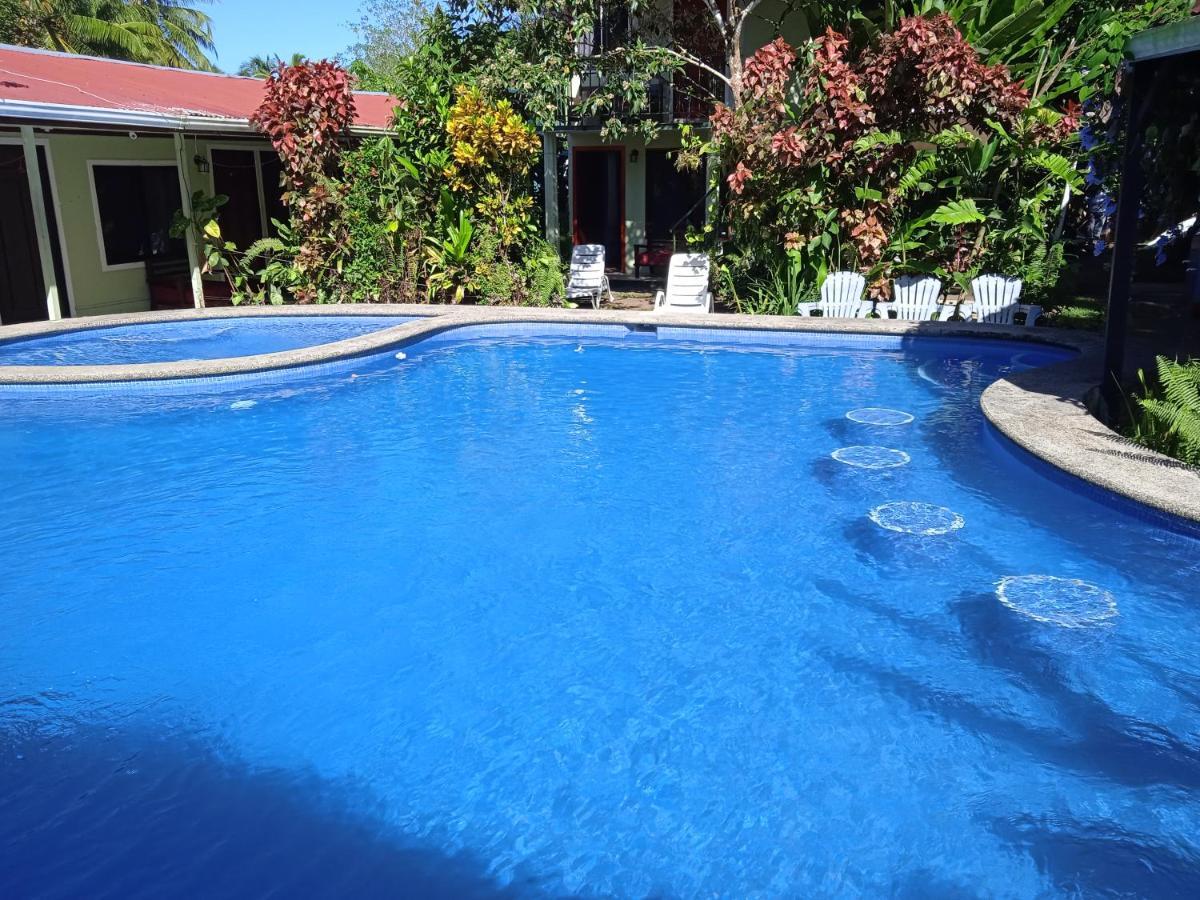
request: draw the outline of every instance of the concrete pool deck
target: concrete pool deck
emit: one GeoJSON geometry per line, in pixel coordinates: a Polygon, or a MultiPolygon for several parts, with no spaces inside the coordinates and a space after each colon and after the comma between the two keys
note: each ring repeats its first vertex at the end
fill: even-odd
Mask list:
{"type": "Polygon", "coordinates": [[[643,330],[658,326],[726,330],[829,333],[906,337],[988,338],[1057,346],[1078,352],[1072,359],[1012,375],[990,385],[980,398],[984,414],[1003,435],[1036,457],[1087,482],[1168,515],[1200,523],[1200,471],[1130,443],[1091,415],[1086,404],[1102,372],[1102,338],[1070,330],[1000,326],[966,322],[915,322],[762,316],[657,314],[641,311],[392,305],[248,307],[137,313],[0,327],[0,345],[7,341],[64,332],[200,318],[239,318],[253,316],[390,315],[424,317],[343,341],[257,356],[128,365],[72,366],[0,366],[0,384],[72,384],[182,379],[254,373],[346,359],[402,347],[448,329],[481,324],[547,323],[630,326],[643,330]]]}

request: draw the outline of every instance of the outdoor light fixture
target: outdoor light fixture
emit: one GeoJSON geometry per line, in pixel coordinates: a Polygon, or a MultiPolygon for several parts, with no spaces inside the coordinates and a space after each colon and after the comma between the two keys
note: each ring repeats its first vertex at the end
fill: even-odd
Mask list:
{"type": "Polygon", "coordinates": [[[632,149],[630,153],[630,162],[633,164],[637,164],[639,157],[639,151],[636,149],[632,149]]]}
{"type": "Polygon", "coordinates": [[[206,157],[198,154],[194,156],[194,163],[198,172],[202,174],[207,174],[210,170],[210,165],[206,157]]]}

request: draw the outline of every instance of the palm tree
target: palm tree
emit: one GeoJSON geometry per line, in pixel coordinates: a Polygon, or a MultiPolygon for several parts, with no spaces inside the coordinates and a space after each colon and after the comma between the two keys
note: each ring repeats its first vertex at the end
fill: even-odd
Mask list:
{"type": "MultiPolygon", "coordinates": [[[[285,62],[278,54],[271,54],[266,56],[254,55],[239,67],[237,74],[245,77],[266,78],[270,76],[274,70],[285,62]]],[[[292,66],[296,66],[307,62],[307,57],[300,53],[293,53],[286,64],[292,66]]]]}
{"type": "Polygon", "coordinates": [[[210,17],[195,7],[213,0],[7,0],[0,8],[0,37],[29,46],[175,67],[212,71],[216,68],[208,55],[214,48],[210,17]]]}

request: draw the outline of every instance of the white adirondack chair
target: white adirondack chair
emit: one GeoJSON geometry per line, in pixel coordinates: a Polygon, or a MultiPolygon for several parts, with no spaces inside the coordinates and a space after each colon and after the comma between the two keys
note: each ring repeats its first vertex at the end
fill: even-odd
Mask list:
{"type": "Polygon", "coordinates": [[[866,283],[865,277],[858,272],[840,271],[829,274],[820,286],[820,300],[816,305],[823,317],[846,318],[860,318],[865,316],[871,307],[870,302],[863,299],[866,283]]]}
{"type": "Polygon", "coordinates": [[[607,294],[611,304],[612,295],[605,269],[605,247],[599,244],[582,244],[573,247],[566,293],[567,299],[589,299],[594,309],[598,309],[603,294],[607,294]]]}
{"type": "Polygon", "coordinates": [[[896,319],[912,321],[929,321],[941,310],[942,284],[938,279],[928,276],[905,275],[896,279],[893,284],[893,299],[888,308],[896,312],[896,319]]]}
{"type": "Polygon", "coordinates": [[[1037,306],[1024,306],[1019,303],[1022,286],[1022,279],[992,274],[987,274],[973,279],[971,283],[975,314],[979,322],[1010,325],[1014,324],[1014,318],[1017,312],[1026,312],[1025,326],[1032,326],[1041,315],[1041,308],[1037,306]]]}
{"type": "Polygon", "coordinates": [[[658,291],[655,298],[655,311],[709,313],[713,312],[713,297],[709,288],[710,262],[707,253],[680,253],[671,256],[669,264],[665,290],[658,291]]]}

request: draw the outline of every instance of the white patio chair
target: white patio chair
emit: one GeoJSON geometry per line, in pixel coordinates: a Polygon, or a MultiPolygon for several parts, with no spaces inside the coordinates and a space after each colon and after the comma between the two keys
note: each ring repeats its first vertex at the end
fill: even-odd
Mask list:
{"type": "Polygon", "coordinates": [[[567,299],[576,299],[587,298],[592,304],[594,309],[599,309],[602,294],[607,294],[610,304],[613,298],[605,270],[605,249],[603,245],[595,244],[581,244],[573,247],[566,293],[567,299]]]}
{"type": "Polygon", "coordinates": [[[667,311],[701,313],[711,313],[713,309],[713,297],[709,288],[710,262],[707,253],[680,253],[671,256],[668,269],[665,291],[658,291],[655,298],[654,311],[667,311]]]}
{"type": "Polygon", "coordinates": [[[895,311],[897,319],[912,321],[930,321],[937,312],[944,319],[945,314],[941,305],[942,285],[938,279],[931,276],[904,275],[893,281],[893,300],[888,308],[895,311]]]}
{"type": "Polygon", "coordinates": [[[1037,306],[1026,306],[1019,303],[1022,286],[1022,279],[992,274],[980,276],[972,280],[971,285],[976,317],[979,322],[997,324],[1012,325],[1018,312],[1026,312],[1025,326],[1032,326],[1041,315],[1041,308],[1037,306]]]}
{"type": "Polygon", "coordinates": [[[823,317],[838,318],[863,318],[870,311],[872,304],[862,298],[867,284],[865,278],[861,273],[849,271],[840,271],[829,274],[822,283],[820,289],[820,299],[816,306],[823,317]]]}

